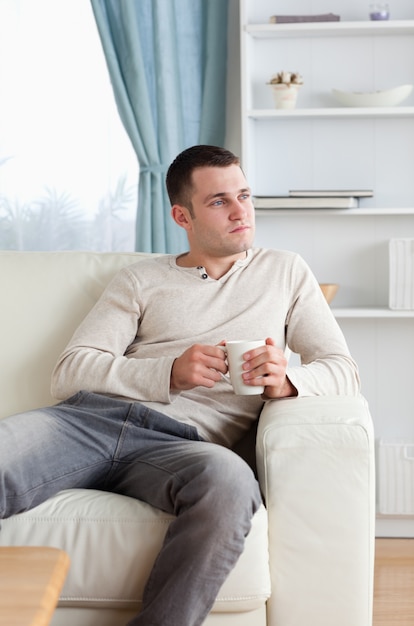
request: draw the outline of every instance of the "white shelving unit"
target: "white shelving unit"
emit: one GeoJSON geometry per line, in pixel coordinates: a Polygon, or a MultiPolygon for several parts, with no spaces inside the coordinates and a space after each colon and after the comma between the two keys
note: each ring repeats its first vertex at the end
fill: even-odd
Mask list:
{"type": "MultiPolygon", "coordinates": [[[[287,194],[290,189],[373,189],[374,197],[361,199],[359,208],[347,210],[257,210],[257,245],[295,250],[307,260],[320,282],[338,282],[340,287],[332,308],[360,368],[363,392],[370,404],[377,437],[387,440],[403,439],[414,442],[414,399],[411,391],[414,368],[414,311],[395,311],[388,308],[388,243],[391,238],[414,237],[414,93],[400,106],[385,108],[345,108],[337,105],[330,91],[335,88],[347,91],[374,91],[414,82],[414,7],[411,0],[394,0],[391,9],[396,18],[385,22],[370,22],[367,7],[356,0],[321,1],[303,0],[294,9],[288,0],[241,0],[241,130],[242,164],[254,194],[258,196],[287,194]],[[300,72],[305,80],[294,110],[275,110],[268,82],[271,76],[281,70],[300,72]],[[332,11],[341,14],[341,22],[274,25],[267,23],[271,14],[320,13],[332,11]]],[[[378,520],[380,534],[407,534],[407,523],[414,537],[414,520],[382,519],[378,520]]]]}

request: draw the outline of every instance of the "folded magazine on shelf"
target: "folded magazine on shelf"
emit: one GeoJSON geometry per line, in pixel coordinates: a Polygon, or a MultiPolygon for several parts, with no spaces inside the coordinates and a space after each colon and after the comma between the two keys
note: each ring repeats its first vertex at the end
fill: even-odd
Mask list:
{"type": "Polygon", "coordinates": [[[255,209],[313,209],[317,208],[338,209],[358,208],[359,204],[358,198],[353,196],[337,197],[328,197],[324,196],[318,197],[304,197],[282,196],[256,196],[253,198],[255,209]]]}
{"type": "Polygon", "coordinates": [[[332,13],[325,13],[327,14],[311,15],[276,15],[270,16],[269,21],[271,23],[279,24],[288,23],[294,23],[325,22],[340,21],[340,16],[332,13]]]}
{"type": "Polygon", "coordinates": [[[367,189],[341,189],[323,190],[318,189],[318,190],[289,190],[289,196],[294,197],[354,197],[358,198],[363,197],[373,197],[373,190],[367,189]]]}

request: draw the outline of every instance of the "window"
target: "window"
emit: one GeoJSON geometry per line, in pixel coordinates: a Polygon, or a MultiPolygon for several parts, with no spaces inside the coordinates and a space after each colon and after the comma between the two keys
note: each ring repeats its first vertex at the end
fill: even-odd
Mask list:
{"type": "Polygon", "coordinates": [[[138,175],[138,161],[118,115],[101,44],[90,2],[81,0],[0,0],[0,249],[32,250],[85,249],[104,251],[134,249],[138,175]]]}

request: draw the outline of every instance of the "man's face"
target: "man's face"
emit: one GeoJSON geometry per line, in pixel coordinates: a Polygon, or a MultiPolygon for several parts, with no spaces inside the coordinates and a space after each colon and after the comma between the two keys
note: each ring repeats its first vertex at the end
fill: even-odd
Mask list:
{"type": "Polygon", "coordinates": [[[255,230],[255,218],[250,189],[240,167],[236,165],[232,165],[224,167],[204,167],[196,169],[193,173],[193,185],[194,191],[192,197],[193,216],[190,220],[187,232],[192,252],[198,252],[204,255],[219,257],[237,255],[251,248],[253,242],[255,230]]]}

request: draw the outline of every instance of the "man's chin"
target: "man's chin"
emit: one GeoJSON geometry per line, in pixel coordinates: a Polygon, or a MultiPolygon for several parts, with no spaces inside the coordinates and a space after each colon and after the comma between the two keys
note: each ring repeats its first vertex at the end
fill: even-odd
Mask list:
{"type": "Polygon", "coordinates": [[[252,247],[252,241],[248,240],[250,241],[241,242],[236,246],[229,247],[228,252],[228,256],[233,256],[245,253],[252,247]]]}
{"type": "Polygon", "coordinates": [[[237,246],[240,253],[241,252],[246,251],[252,247],[253,243],[253,237],[251,233],[249,233],[249,235],[242,238],[240,240],[237,246]]]}

